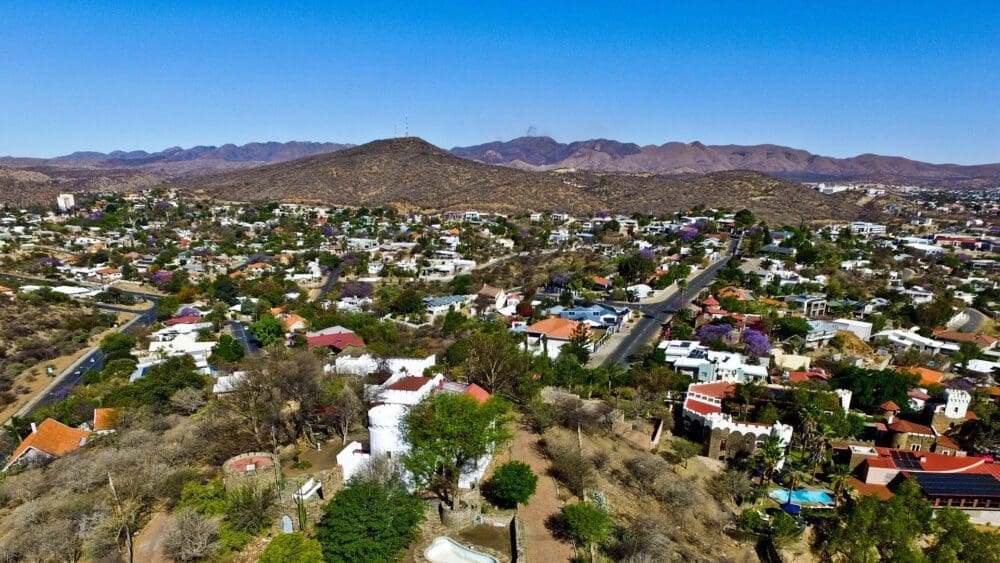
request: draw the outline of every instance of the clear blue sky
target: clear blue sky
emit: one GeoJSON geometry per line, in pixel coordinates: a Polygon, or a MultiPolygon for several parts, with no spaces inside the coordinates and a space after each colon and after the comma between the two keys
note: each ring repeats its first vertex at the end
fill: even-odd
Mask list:
{"type": "Polygon", "coordinates": [[[839,157],[874,151],[936,162],[1000,163],[1000,2],[799,2],[658,2],[475,2],[435,3],[324,2],[188,2],[57,2],[9,0],[0,4],[0,154],[52,156],[78,150],[144,149],[271,140],[362,142],[401,133],[406,114],[411,132],[443,147],[509,139],[532,131],[566,141],[603,137],[646,144],[699,140],[708,144],[773,142],[839,157]]]}

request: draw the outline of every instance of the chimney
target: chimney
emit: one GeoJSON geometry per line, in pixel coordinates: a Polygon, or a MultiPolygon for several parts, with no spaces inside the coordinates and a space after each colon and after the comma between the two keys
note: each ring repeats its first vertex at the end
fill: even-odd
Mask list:
{"type": "Polygon", "coordinates": [[[33,434],[37,432],[37,426],[35,422],[31,422],[33,423],[30,423],[31,429],[33,434]]]}
{"type": "Polygon", "coordinates": [[[887,418],[886,424],[889,425],[891,425],[894,421],[894,415],[890,414],[887,418]]]}

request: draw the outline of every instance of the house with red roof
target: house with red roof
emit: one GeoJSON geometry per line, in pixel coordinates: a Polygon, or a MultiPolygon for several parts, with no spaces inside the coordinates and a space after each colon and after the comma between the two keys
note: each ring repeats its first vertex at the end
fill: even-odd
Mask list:
{"type": "Polygon", "coordinates": [[[340,353],[346,350],[351,349],[362,350],[365,346],[365,342],[358,336],[352,332],[344,332],[340,333],[326,334],[306,337],[307,345],[309,349],[320,347],[327,348],[336,353],[340,353]]]}
{"type": "Polygon", "coordinates": [[[727,460],[746,455],[751,455],[764,440],[772,436],[778,438],[783,447],[787,447],[791,441],[793,431],[791,426],[777,422],[773,424],[765,424],[736,420],[725,408],[725,402],[734,397],[735,385],[728,382],[721,381],[708,383],[692,383],[688,388],[682,408],[684,431],[694,440],[704,444],[703,454],[714,459],[727,460]]]}
{"type": "Polygon", "coordinates": [[[32,424],[32,433],[22,440],[3,467],[3,471],[7,471],[11,466],[23,464],[30,465],[42,464],[81,448],[86,444],[91,434],[88,430],[69,427],[51,418],[47,418],[39,425],[32,424]]]}

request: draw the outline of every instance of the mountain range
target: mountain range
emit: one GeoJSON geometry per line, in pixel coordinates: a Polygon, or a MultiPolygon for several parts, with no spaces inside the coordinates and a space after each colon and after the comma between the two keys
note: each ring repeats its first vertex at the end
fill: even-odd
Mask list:
{"type": "Polygon", "coordinates": [[[525,169],[544,170],[559,168],[573,168],[624,173],[649,173],[665,175],[703,173],[733,170],[750,170],[802,181],[878,181],[941,185],[962,185],[969,186],[995,184],[1000,180],[1000,164],[973,165],[933,164],[899,157],[865,154],[848,158],[837,158],[813,154],[804,150],[776,145],[706,145],[699,142],[685,143],[675,142],[646,146],[603,139],[569,143],[560,143],[548,137],[533,136],[466,147],[454,147],[451,152],[464,158],[525,169]]]}
{"type": "Polygon", "coordinates": [[[275,164],[205,176],[180,178],[166,184],[193,196],[225,201],[246,202],[283,201],[359,206],[391,205],[401,209],[435,211],[473,209],[518,213],[544,210],[582,213],[606,210],[665,214],[690,209],[697,205],[734,209],[749,208],[764,219],[780,224],[827,219],[846,220],[861,217],[878,217],[878,209],[845,194],[825,196],[798,183],[751,171],[734,171],[671,176],[647,174],[620,174],[580,170],[519,170],[458,157],[419,138],[407,137],[381,140],[338,151],[275,164]]]}

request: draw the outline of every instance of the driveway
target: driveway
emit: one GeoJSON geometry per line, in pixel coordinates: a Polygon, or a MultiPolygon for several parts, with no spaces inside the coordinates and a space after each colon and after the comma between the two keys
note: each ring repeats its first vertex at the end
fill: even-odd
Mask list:
{"type": "Polygon", "coordinates": [[[557,482],[548,473],[549,462],[538,451],[538,436],[518,423],[512,446],[512,457],[529,465],[538,477],[537,489],[527,505],[520,508],[519,513],[524,523],[526,542],[527,562],[544,562],[569,561],[575,555],[572,546],[555,538],[546,526],[546,521],[560,512],[563,505],[557,494],[557,482]]]}

